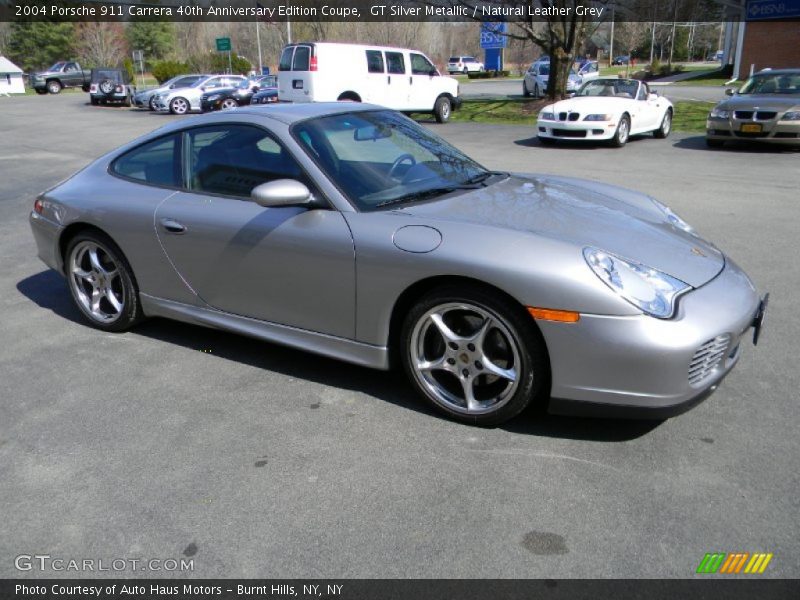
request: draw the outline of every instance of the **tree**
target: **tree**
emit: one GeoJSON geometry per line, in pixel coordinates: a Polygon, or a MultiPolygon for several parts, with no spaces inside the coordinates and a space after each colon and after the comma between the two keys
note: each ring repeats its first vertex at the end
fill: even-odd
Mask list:
{"type": "Polygon", "coordinates": [[[175,29],[172,22],[156,22],[134,21],[129,24],[126,33],[131,50],[142,50],[147,61],[163,59],[173,50],[175,43],[175,29]]]}
{"type": "Polygon", "coordinates": [[[10,36],[8,42],[7,51],[10,59],[26,71],[34,71],[48,66],[59,60],[66,60],[71,59],[75,40],[74,33],[74,27],[73,23],[15,22],[11,24],[10,36]]]}
{"type": "Polygon", "coordinates": [[[86,22],[77,24],[76,29],[76,50],[84,67],[100,67],[107,66],[116,67],[127,55],[127,47],[125,39],[123,26],[119,23],[107,22],[86,22]]]}
{"type": "Polygon", "coordinates": [[[552,99],[562,98],[566,96],[566,83],[577,51],[587,36],[589,17],[584,10],[580,15],[576,9],[580,6],[588,8],[594,4],[591,0],[539,0],[533,3],[529,0],[427,0],[427,3],[440,6],[444,4],[465,7],[470,15],[476,12],[482,20],[497,21],[501,18],[486,17],[480,8],[485,6],[494,7],[502,11],[518,11],[519,17],[515,16],[510,28],[503,35],[515,40],[528,40],[542,49],[544,53],[550,57],[550,74],[548,79],[547,96],[552,99]],[[533,4],[553,13],[559,13],[568,8],[567,15],[548,16],[544,22],[529,14],[529,9],[533,4]]]}

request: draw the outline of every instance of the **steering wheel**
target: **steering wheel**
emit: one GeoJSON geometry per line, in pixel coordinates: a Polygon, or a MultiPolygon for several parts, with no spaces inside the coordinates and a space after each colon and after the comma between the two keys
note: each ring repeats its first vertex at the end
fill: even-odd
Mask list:
{"type": "Polygon", "coordinates": [[[411,154],[405,153],[395,159],[393,163],[388,172],[388,176],[394,179],[397,179],[395,172],[403,162],[410,161],[410,166],[414,166],[416,163],[416,159],[411,154]]]}

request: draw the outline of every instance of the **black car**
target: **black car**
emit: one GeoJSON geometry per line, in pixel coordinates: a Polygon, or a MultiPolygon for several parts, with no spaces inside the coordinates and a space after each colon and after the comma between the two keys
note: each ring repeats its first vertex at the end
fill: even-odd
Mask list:
{"type": "Polygon", "coordinates": [[[210,90],[201,97],[201,110],[205,112],[219,110],[226,110],[240,106],[250,105],[253,95],[268,89],[275,89],[277,95],[277,78],[274,76],[263,76],[258,78],[249,80],[242,81],[238,86],[230,88],[222,88],[210,90]]]}
{"type": "Polygon", "coordinates": [[[622,55],[614,58],[612,62],[612,65],[625,65],[630,63],[630,57],[627,55],[622,55]]]}
{"type": "Polygon", "coordinates": [[[126,107],[130,107],[136,90],[132,84],[129,76],[127,70],[123,69],[107,68],[100,68],[98,69],[92,69],[89,89],[91,104],[94,105],[110,103],[119,103],[126,107]]]}
{"type": "Polygon", "coordinates": [[[250,102],[250,105],[278,103],[278,91],[277,86],[273,88],[269,88],[263,89],[253,95],[250,102]]]}

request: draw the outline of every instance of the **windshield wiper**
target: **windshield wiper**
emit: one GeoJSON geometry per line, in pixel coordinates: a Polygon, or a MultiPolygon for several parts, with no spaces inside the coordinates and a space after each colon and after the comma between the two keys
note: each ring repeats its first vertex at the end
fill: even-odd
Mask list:
{"type": "Polygon", "coordinates": [[[489,178],[493,176],[506,176],[507,173],[499,171],[485,171],[465,181],[464,184],[470,184],[474,185],[483,183],[489,178]]]}
{"type": "Polygon", "coordinates": [[[436,187],[416,192],[408,193],[380,203],[375,206],[379,207],[411,201],[417,201],[436,196],[460,190],[467,190],[478,189],[483,186],[472,184],[456,184],[448,186],[436,187]]]}

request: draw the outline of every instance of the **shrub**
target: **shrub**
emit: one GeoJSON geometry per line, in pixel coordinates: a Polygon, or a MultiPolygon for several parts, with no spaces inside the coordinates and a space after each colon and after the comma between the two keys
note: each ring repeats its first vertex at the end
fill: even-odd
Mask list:
{"type": "Polygon", "coordinates": [[[154,78],[156,78],[159,83],[163,83],[168,80],[176,76],[190,72],[189,69],[188,64],[176,61],[165,60],[163,61],[159,61],[154,64],[151,71],[154,78]]]}
{"type": "Polygon", "coordinates": [[[135,71],[134,64],[131,58],[125,58],[123,62],[123,67],[127,72],[129,78],[131,82],[135,82],[135,71]]]}

